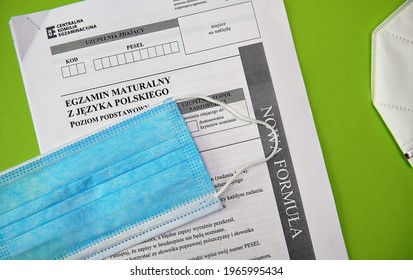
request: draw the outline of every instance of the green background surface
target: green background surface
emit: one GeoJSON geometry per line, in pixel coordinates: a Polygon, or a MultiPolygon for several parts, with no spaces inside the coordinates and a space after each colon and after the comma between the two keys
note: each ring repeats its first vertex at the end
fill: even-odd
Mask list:
{"type": "MultiPolygon", "coordinates": [[[[286,7],[295,44],[334,195],[342,229],[350,259],[413,259],[413,169],[408,164],[381,118],[371,103],[370,90],[371,35],[374,28],[404,2],[403,0],[285,0],[286,7]]],[[[10,1],[0,0],[0,171],[4,170],[38,155],[39,151],[16,55],[8,23],[12,16],[30,13],[53,8],[75,2],[74,0],[62,0],[10,1]]]]}

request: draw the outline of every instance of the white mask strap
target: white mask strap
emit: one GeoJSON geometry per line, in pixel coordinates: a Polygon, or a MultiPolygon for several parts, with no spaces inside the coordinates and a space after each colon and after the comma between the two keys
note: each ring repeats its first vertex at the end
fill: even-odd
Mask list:
{"type": "Polygon", "coordinates": [[[219,197],[230,185],[232,183],[238,178],[241,173],[247,169],[259,164],[264,163],[271,159],[276,153],[278,148],[278,137],[274,128],[269,125],[268,123],[248,117],[239,113],[235,110],[226,104],[220,101],[218,101],[207,96],[186,96],[182,97],[174,97],[173,99],[176,101],[180,101],[192,99],[202,99],[211,103],[221,106],[232,114],[237,118],[247,122],[251,122],[257,124],[262,125],[269,129],[273,133],[275,141],[274,146],[272,152],[268,156],[263,159],[252,162],[241,167],[224,185],[216,194],[219,197]]]}

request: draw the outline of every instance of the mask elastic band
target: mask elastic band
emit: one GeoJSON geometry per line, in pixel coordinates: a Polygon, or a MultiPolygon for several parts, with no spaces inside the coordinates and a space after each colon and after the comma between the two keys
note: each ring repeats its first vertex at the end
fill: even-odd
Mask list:
{"type": "Polygon", "coordinates": [[[257,124],[265,126],[267,128],[273,133],[275,141],[274,142],[274,146],[272,152],[268,156],[263,159],[252,162],[241,167],[224,185],[216,194],[218,197],[238,178],[241,173],[247,169],[259,164],[264,163],[271,159],[276,153],[278,148],[278,137],[274,128],[267,123],[263,121],[250,118],[239,113],[235,110],[226,104],[220,101],[218,101],[207,96],[185,96],[183,97],[178,97],[172,98],[176,101],[180,101],[192,99],[202,99],[211,103],[221,106],[232,114],[239,119],[247,122],[251,122],[257,124]]]}

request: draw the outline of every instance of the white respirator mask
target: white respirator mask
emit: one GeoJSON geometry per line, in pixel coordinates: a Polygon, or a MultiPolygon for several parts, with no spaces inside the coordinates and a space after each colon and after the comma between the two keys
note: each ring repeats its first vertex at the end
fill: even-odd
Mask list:
{"type": "Polygon", "coordinates": [[[408,0],[374,30],[372,44],[372,98],[374,105],[390,130],[408,162],[413,168],[413,0],[408,0]]]}

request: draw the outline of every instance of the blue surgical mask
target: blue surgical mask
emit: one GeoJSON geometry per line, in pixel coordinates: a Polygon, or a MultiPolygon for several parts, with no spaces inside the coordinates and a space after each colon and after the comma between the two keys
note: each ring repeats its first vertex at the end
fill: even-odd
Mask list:
{"type": "Polygon", "coordinates": [[[63,259],[70,258],[81,259],[105,257],[188,222],[220,209],[221,205],[202,160],[175,102],[170,100],[148,111],[46,155],[42,156],[2,174],[0,180],[0,259],[63,259]]]}
{"type": "MultiPolygon", "coordinates": [[[[0,259],[101,259],[213,212],[223,208],[218,197],[245,169],[268,160],[277,152],[277,145],[269,156],[264,159],[244,166],[216,193],[199,153],[174,100],[169,99],[154,108],[57,150],[34,159],[0,175],[0,259]]],[[[197,97],[218,104],[243,120],[264,125],[275,135],[275,131],[266,123],[247,118],[239,114],[226,105],[207,97],[197,97]]]]}

